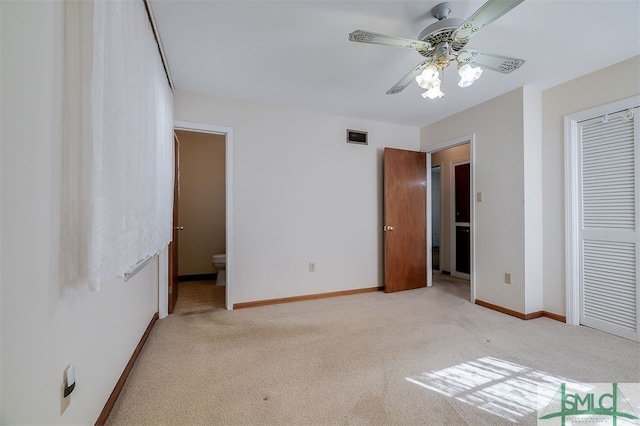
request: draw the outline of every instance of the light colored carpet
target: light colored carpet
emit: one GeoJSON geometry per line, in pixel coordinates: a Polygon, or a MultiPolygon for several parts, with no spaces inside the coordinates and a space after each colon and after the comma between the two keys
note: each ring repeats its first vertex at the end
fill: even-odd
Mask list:
{"type": "Polygon", "coordinates": [[[181,314],[198,312],[224,308],[225,304],[225,286],[217,286],[214,280],[204,280],[200,281],[190,281],[180,282],[178,296],[173,314],[181,314]]]}
{"type": "MultiPolygon", "coordinates": [[[[352,425],[377,424],[430,425],[434,424],[465,425],[536,424],[535,383],[543,381],[640,382],[640,344],[588,328],[570,326],[546,318],[524,321],[469,303],[469,283],[447,277],[430,288],[387,294],[380,292],[228,311],[221,310],[193,315],[173,315],[157,322],[107,422],[112,425],[352,425]]],[[[640,411],[640,401],[633,402],[640,411]]]]}

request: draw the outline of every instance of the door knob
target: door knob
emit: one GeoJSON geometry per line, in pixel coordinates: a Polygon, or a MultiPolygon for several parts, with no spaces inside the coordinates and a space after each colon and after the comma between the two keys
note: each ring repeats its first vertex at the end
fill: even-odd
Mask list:
{"type": "Polygon", "coordinates": [[[383,229],[383,231],[392,231],[394,230],[393,226],[384,226],[383,229]]]}
{"type": "Polygon", "coordinates": [[[176,226],[178,227],[173,227],[174,231],[175,230],[181,231],[184,230],[184,227],[182,226],[176,226]]]}

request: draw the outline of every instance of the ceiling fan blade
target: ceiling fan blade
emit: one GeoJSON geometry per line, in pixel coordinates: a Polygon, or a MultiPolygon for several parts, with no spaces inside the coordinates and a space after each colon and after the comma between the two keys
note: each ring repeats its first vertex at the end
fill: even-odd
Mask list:
{"type": "Polygon", "coordinates": [[[416,49],[425,51],[431,48],[431,44],[427,42],[386,35],[360,30],[356,30],[349,34],[349,40],[356,42],[368,43],[391,46],[416,49]]]}
{"type": "Polygon", "coordinates": [[[415,77],[422,73],[422,72],[431,62],[433,58],[429,58],[419,64],[407,74],[385,93],[387,94],[396,94],[400,92],[406,88],[411,82],[415,81],[415,77]]]}
{"type": "Polygon", "coordinates": [[[491,70],[507,74],[519,68],[526,60],[502,56],[478,50],[465,48],[460,51],[457,57],[458,62],[463,63],[472,63],[491,70]]]}
{"type": "Polygon", "coordinates": [[[483,28],[498,18],[505,14],[524,0],[488,0],[485,4],[466,20],[453,32],[452,37],[456,42],[464,42],[483,28]]]}

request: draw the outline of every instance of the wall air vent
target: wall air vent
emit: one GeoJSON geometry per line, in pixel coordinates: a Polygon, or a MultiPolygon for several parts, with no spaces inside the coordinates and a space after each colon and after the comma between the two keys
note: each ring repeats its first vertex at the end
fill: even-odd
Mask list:
{"type": "Polygon", "coordinates": [[[368,144],[368,141],[367,132],[363,131],[353,130],[347,129],[346,132],[346,138],[347,143],[366,145],[368,144]]]}

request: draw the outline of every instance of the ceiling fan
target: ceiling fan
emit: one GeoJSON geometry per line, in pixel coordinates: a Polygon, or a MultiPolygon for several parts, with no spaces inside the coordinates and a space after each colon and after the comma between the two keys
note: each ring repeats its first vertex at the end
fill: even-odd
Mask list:
{"type": "Polygon", "coordinates": [[[416,40],[380,34],[361,30],[357,30],[349,34],[349,41],[368,43],[415,49],[419,53],[426,58],[385,93],[390,94],[397,94],[406,88],[414,79],[419,86],[428,90],[421,95],[433,99],[445,96],[440,89],[441,82],[440,73],[455,61],[461,78],[459,87],[468,87],[483,73],[481,67],[507,74],[519,68],[525,61],[521,59],[507,57],[474,49],[465,48],[469,39],[480,30],[525,0],[489,0],[466,20],[448,17],[451,11],[451,2],[441,3],[432,8],[431,13],[438,21],[428,26],[421,32],[416,40]]]}

